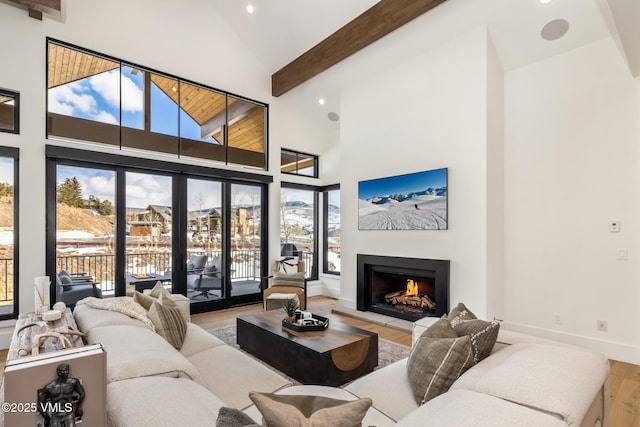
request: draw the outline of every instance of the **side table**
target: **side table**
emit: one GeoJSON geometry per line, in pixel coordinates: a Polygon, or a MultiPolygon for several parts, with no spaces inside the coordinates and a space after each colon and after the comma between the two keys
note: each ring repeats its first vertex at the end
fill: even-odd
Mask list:
{"type": "MultiPolygon", "coordinates": [[[[23,330],[18,336],[17,332],[24,326],[33,323],[42,322],[42,319],[37,317],[35,313],[24,313],[20,314],[17,320],[7,357],[7,361],[20,358],[18,352],[20,348],[32,349],[32,338],[46,331],[46,328],[39,326],[33,326],[23,330]]],[[[76,331],[79,331],[70,308],[66,308],[62,314],[60,319],[53,321],[45,322],[50,330],[66,326],[76,331]]],[[[62,343],[58,340],[47,338],[39,349],[40,353],[51,352],[63,349],[62,343]]],[[[84,345],[82,338],[77,335],[65,335],[71,342],[73,347],[80,347],[84,345]]]]}

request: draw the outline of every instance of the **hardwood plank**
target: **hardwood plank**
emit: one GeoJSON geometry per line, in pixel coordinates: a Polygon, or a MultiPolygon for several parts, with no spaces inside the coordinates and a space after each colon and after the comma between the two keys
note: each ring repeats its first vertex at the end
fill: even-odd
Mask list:
{"type": "Polygon", "coordinates": [[[293,61],[272,75],[272,95],[277,97],[283,94],[313,77],[412,20],[447,0],[382,0],[293,61]]]}

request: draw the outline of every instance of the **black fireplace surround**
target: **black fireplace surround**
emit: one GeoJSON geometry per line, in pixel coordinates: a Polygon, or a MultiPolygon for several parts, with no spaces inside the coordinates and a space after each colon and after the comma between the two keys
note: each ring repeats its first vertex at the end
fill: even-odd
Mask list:
{"type": "Polygon", "coordinates": [[[427,316],[440,317],[449,311],[449,272],[450,262],[446,260],[425,259],[357,254],[357,309],[361,311],[370,311],[410,321],[414,321],[427,316]],[[391,305],[385,299],[385,295],[395,291],[406,290],[407,279],[411,279],[420,285],[420,295],[425,295],[435,303],[435,307],[431,308],[426,307],[422,309],[400,305],[391,305]]]}

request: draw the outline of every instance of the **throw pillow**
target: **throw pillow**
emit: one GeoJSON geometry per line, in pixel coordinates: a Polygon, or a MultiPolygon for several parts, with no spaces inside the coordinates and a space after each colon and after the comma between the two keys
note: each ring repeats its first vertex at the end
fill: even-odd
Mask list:
{"type": "Polygon", "coordinates": [[[163,285],[159,280],[152,289],[150,293],[148,295],[154,298],[159,298],[161,294],[165,295],[167,297],[171,296],[170,292],[165,289],[163,285]]]}
{"type": "Polygon", "coordinates": [[[469,310],[463,303],[460,303],[450,311],[448,317],[449,320],[454,328],[457,323],[466,320],[470,320],[477,319],[474,313],[469,310]]]}
{"type": "Polygon", "coordinates": [[[273,271],[285,274],[294,274],[298,273],[298,263],[299,261],[297,257],[283,257],[278,260],[277,267],[273,271]]]}
{"type": "Polygon", "coordinates": [[[453,327],[458,336],[462,336],[466,335],[470,337],[474,356],[474,363],[477,363],[489,356],[497,340],[500,326],[499,322],[495,321],[490,322],[478,319],[464,320],[460,321],[453,327]]]}
{"type": "Polygon", "coordinates": [[[289,274],[285,274],[276,272],[273,278],[272,287],[279,286],[294,286],[302,288],[304,287],[304,281],[305,273],[303,272],[289,274]]]}
{"type": "Polygon", "coordinates": [[[218,417],[216,421],[216,427],[261,427],[260,425],[255,423],[250,417],[241,411],[237,409],[228,407],[221,407],[218,413],[218,417]]]}
{"type": "Polygon", "coordinates": [[[443,318],[439,320],[423,333],[412,349],[407,362],[407,374],[417,403],[421,405],[439,395],[448,391],[451,386],[467,369],[473,365],[473,352],[471,346],[471,340],[469,336],[458,337],[447,319],[443,318]]]}
{"type": "Polygon", "coordinates": [[[145,295],[137,291],[135,291],[133,296],[133,300],[142,306],[145,310],[149,311],[151,305],[157,300],[147,295],[145,295]]]}
{"type": "Polygon", "coordinates": [[[156,332],[174,347],[180,351],[186,336],[187,324],[180,310],[175,303],[175,302],[161,294],[158,302],[154,301],[149,310],[149,317],[155,326],[156,332]]]}
{"type": "Polygon", "coordinates": [[[360,427],[363,419],[372,404],[372,399],[364,398],[351,401],[340,400],[326,397],[305,395],[281,395],[269,393],[250,392],[249,396],[261,413],[266,424],[270,427],[294,427],[298,426],[319,427],[333,426],[350,427],[360,427]]]}

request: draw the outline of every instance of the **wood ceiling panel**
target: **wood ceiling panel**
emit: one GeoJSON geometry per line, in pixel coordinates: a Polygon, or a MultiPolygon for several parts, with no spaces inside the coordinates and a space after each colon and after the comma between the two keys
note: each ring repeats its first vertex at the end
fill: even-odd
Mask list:
{"type": "Polygon", "coordinates": [[[49,89],[65,84],[98,74],[118,68],[121,64],[103,58],[74,50],[53,43],[49,43],[48,74],[48,80],[47,84],[49,89]]]}
{"type": "MultiPolygon", "coordinates": [[[[264,145],[265,125],[264,108],[260,105],[252,109],[244,116],[237,121],[231,124],[228,131],[229,139],[229,146],[255,152],[264,153],[264,145]]],[[[221,136],[219,131],[213,135],[216,140],[220,141],[221,136]]]]}
{"type": "Polygon", "coordinates": [[[272,75],[272,95],[277,97],[317,75],[346,58],[412,20],[447,0],[380,0],[379,2],[293,61],[272,75]]]}

